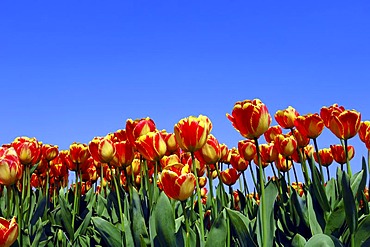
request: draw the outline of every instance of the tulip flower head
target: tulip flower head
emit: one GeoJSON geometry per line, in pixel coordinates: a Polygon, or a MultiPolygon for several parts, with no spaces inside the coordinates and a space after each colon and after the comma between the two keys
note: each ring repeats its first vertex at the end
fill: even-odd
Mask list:
{"type": "Polygon", "coordinates": [[[21,179],[23,169],[18,156],[14,148],[12,147],[0,147],[0,184],[7,185],[12,185],[16,183],[17,181],[21,179]]]}
{"type": "Polygon", "coordinates": [[[305,136],[306,136],[311,139],[314,139],[318,137],[322,132],[325,126],[324,127],[324,122],[320,116],[316,113],[314,114],[309,114],[302,116],[298,116],[295,121],[295,126],[298,130],[300,132],[305,136]]]}
{"type": "Polygon", "coordinates": [[[196,158],[202,163],[209,164],[213,164],[219,161],[221,157],[221,149],[218,140],[211,134],[209,134],[206,143],[198,150],[194,153],[196,158]]]}
{"type": "Polygon", "coordinates": [[[289,107],[283,110],[278,110],[275,114],[275,119],[280,126],[285,129],[290,129],[294,128],[294,122],[297,116],[298,118],[299,114],[296,110],[296,109],[290,106],[289,107]]]}
{"type": "Polygon", "coordinates": [[[13,142],[12,145],[17,153],[19,157],[21,164],[25,165],[30,166],[34,165],[38,163],[41,157],[41,149],[42,143],[38,142],[36,138],[21,137],[17,137],[13,142]]]}
{"type": "Polygon", "coordinates": [[[157,132],[149,132],[145,134],[140,136],[136,141],[136,147],[137,149],[144,158],[150,161],[158,161],[165,155],[167,148],[165,141],[164,141],[160,132],[156,131],[157,132]]]}
{"type": "Polygon", "coordinates": [[[232,122],[233,127],[244,137],[250,139],[258,138],[267,131],[271,123],[272,119],[265,104],[263,104],[258,98],[253,100],[249,100],[239,101],[235,103],[233,110],[231,115],[227,113],[226,115],[228,119],[232,122]]]}
{"type": "Polygon", "coordinates": [[[19,232],[18,225],[16,221],[16,217],[14,217],[9,221],[1,217],[0,218],[0,246],[4,247],[8,247],[12,245],[17,239],[19,232]]]}
{"type": "Polygon", "coordinates": [[[181,119],[174,127],[174,131],[177,142],[182,150],[188,152],[194,152],[202,148],[205,144],[212,129],[212,124],[208,117],[201,115],[197,117],[191,116],[187,118],[181,119]]]}

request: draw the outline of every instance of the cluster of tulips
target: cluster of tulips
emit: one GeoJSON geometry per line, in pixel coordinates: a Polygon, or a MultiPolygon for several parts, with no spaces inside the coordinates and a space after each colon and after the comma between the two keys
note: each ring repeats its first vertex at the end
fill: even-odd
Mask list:
{"type": "Polygon", "coordinates": [[[367,183],[367,167],[364,159],[360,173],[352,174],[350,162],[354,155],[354,147],[348,144],[348,140],[357,134],[370,150],[370,121],[361,121],[361,113],[336,105],[321,108],[320,113],[301,115],[292,107],[277,111],[274,116],[278,125],[271,126],[272,118],[266,106],[258,99],[236,102],[231,114],[225,115],[244,139],[239,141],[236,147],[229,148],[211,134],[212,126],[211,120],[203,115],[184,118],[174,125],[173,133],[158,130],[154,121],[149,118],[127,119],[125,129],[120,129],[103,137],[95,137],[88,143],[73,143],[68,150],[59,150],[58,146],[39,142],[36,138],[18,137],[12,143],[2,145],[0,151],[0,246],[93,246],[219,246],[308,246],[321,243],[357,246],[366,243],[370,236],[364,229],[370,226],[367,183]],[[326,127],[338,138],[338,143],[327,148],[319,149],[317,139],[326,127]],[[328,166],[335,162],[339,164],[336,177],[331,177],[328,166]],[[249,189],[246,174],[248,168],[254,187],[249,189]],[[274,176],[266,178],[265,170],[269,166],[274,176]],[[70,171],[76,175],[74,181],[69,181],[70,171]],[[299,170],[304,180],[299,182],[299,170]],[[291,181],[291,169],[295,179],[291,181]],[[235,185],[239,181],[240,189],[235,185]]]}

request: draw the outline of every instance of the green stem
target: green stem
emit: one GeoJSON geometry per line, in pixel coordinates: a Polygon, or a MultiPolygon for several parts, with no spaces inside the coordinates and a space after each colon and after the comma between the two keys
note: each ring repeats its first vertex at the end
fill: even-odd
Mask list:
{"type": "Polygon", "coordinates": [[[188,216],[186,210],[186,200],[182,201],[181,202],[181,203],[183,211],[184,219],[185,219],[186,233],[185,245],[186,247],[190,247],[190,243],[189,239],[190,235],[189,224],[188,216]]]}
{"type": "Polygon", "coordinates": [[[347,171],[350,178],[352,175],[351,167],[350,165],[348,153],[348,142],[346,138],[344,141],[344,147],[346,158],[347,171]]]}
{"type": "MultiPolygon", "coordinates": [[[[75,228],[74,229],[75,224],[75,220],[77,212],[78,203],[78,199],[79,179],[78,173],[79,169],[79,165],[77,162],[76,166],[75,177],[75,184],[74,197],[74,201],[72,215],[72,220],[71,224],[73,232],[74,232],[75,228]]],[[[74,236],[70,236],[71,240],[73,237],[74,236]]]]}
{"type": "Polygon", "coordinates": [[[327,173],[327,177],[328,177],[327,181],[331,180],[330,179],[330,175],[329,166],[326,167],[327,173]]]}
{"type": "Polygon", "coordinates": [[[301,149],[298,149],[298,151],[300,159],[301,165],[302,167],[305,180],[305,184],[308,186],[310,185],[311,181],[309,177],[308,168],[307,169],[306,159],[303,153],[305,152],[303,151],[302,153],[303,147],[301,151],[301,149]]]}
{"type": "Polygon", "coordinates": [[[212,174],[210,170],[210,168],[207,164],[207,172],[209,183],[210,195],[211,199],[211,204],[212,208],[211,213],[212,219],[216,219],[217,214],[217,210],[214,199],[213,185],[213,181],[212,174]]]}
{"type": "Polygon", "coordinates": [[[122,211],[121,201],[120,192],[120,187],[118,185],[116,177],[116,174],[113,174],[113,171],[110,165],[108,164],[111,172],[111,176],[112,176],[116,192],[118,204],[120,216],[121,224],[121,230],[123,234],[125,232],[124,225],[124,215],[122,211]]]}
{"type": "Polygon", "coordinates": [[[243,170],[242,175],[244,186],[245,191],[244,189],[244,196],[246,191],[248,195],[250,193],[249,190],[246,180],[245,174],[245,170],[244,172],[243,170]]]}
{"type": "MultiPolygon", "coordinates": [[[[370,149],[368,149],[367,159],[368,171],[368,176],[370,173],[370,149]]],[[[368,189],[370,189],[370,177],[369,175],[368,189]]]]}
{"type": "Polygon", "coordinates": [[[250,172],[252,177],[253,182],[256,189],[258,189],[257,185],[256,180],[253,169],[252,168],[252,163],[253,162],[249,161],[250,172]]]}
{"type": "Polygon", "coordinates": [[[321,160],[320,158],[318,146],[316,138],[313,139],[316,154],[317,156],[318,161],[320,170],[320,174],[322,182],[323,186],[325,182],[324,180],[323,169],[321,164],[321,160]]]}
{"type": "MultiPolygon", "coordinates": [[[[21,218],[19,218],[18,225],[19,229],[18,240],[19,246],[23,246],[23,241],[22,234],[23,236],[22,231],[23,233],[25,229],[23,229],[22,222],[23,219],[21,218]]],[[[19,194],[17,189],[15,185],[14,185],[10,188],[12,188],[15,199],[15,205],[20,205],[19,198],[19,194]]],[[[17,215],[18,217],[21,216],[21,207],[17,206],[16,207],[17,215]]]]}
{"type": "MultiPolygon", "coordinates": [[[[294,163],[292,166],[295,178],[297,186],[298,186],[298,178],[297,174],[294,163]]],[[[290,162],[288,160],[287,158],[287,162],[290,162]]]]}
{"type": "Polygon", "coordinates": [[[255,137],[254,140],[255,140],[256,150],[258,159],[259,175],[260,183],[260,188],[261,208],[262,214],[261,212],[260,224],[262,227],[262,239],[268,239],[268,227],[267,225],[268,219],[265,218],[267,214],[266,209],[266,204],[264,201],[266,200],[265,195],[265,184],[262,164],[261,159],[260,151],[259,149],[258,138],[255,137]],[[263,199],[263,204],[262,202],[263,199]]]}
{"type": "MultiPolygon", "coordinates": [[[[7,202],[6,207],[7,205],[7,213],[6,218],[10,218],[11,216],[11,205],[13,205],[12,198],[12,191],[11,186],[6,186],[7,194],[7,202]]],[[[20,217],[19,214],[18,217],[20,217]]]]}
{"type": "Polygon", "coordinates": [[[196,180],[197,199],[198,207],[199,211],[200,227],[200,231],[201,235],[200,237],[201,243],[203,243],[205,239],[204,236],[204,224],[203,220],[204,220],[203,206],[201,200],[201,192],[199,184],[197,172],[196,167],[194,152],[191,152],[192,162],[193,172],[195,176],[196,180]]]}

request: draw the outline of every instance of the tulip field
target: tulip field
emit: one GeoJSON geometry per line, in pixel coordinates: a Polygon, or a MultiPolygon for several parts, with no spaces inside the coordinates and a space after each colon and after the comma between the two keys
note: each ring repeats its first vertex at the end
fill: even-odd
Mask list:
{"type": "Polygon", "coordinates": [[[230,127],[240,133],[240,141],[231,148],[219,142],[212,132],[212,120],[204,115],[186,117],[175,123],[173,132],[159,131],[152,118],[128,119],[124,128],[100,137],[95,137],[88,143],[72,143],[68,150],[60,150],[57,144],[42,143],[35,137],[16,137],[12,143],[3,144],[0,150],[0,247],[7,246],[57,247],[62,246],[201,246],[264,246],[370,246],[369,168],[370,152],[363,155],[360,171],[352,171],[351,163],[356,147],[351,145],[351,138],[357,135],[370,151],[370,121],[362,121],[360,112],[335,104],[323,107],[313,114],[300,115],[296,109],[290,106],[273,114],[269,113],[267,106],[258,99],[238,101],[226,116],[230,121],[230,127]],[[326,127],[339,140],[328,148],[319,149],[318,138],[326,127]],[[336,173],[330,174],[328,166],[336,166],[336,173]],[[272,172],[274,176],[266,176],[266,169],[272,172]],[[271,126],[273,117],[278,125],[271,126]]]}

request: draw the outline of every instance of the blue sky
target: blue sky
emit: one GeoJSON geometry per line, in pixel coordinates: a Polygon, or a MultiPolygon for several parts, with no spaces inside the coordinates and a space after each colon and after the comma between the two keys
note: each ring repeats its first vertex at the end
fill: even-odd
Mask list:
{"type": "MultiPolygon", "coordinates": [[[[56,144],[62,149],[67,149],[73,141],[88,143],[94,136],[100,136],[125,127],[126,119],[150,116],[156,123],[158,128],[173,132],[173,126],[182,118],[192,115],[204,114],[210,117],[214,127],[212,133],[222,142],[233,148],[241,138],[224,114],[231,113],[234,103],[239,100],[259,98],[266,104],[271,114],[290,105],[294,107],[302,114],[318,112],[321,107],[336,103],[361,112],[363,120],[370,120],[369,96],[370,68],[370,3],[366,1],[230,1],[140,1],[0,1],[0,44],[1,120],[0,143],[8,143],[18,136],[33,136],[45,143],[56,144]]],[[[368,152],[357,136],[348,142],[356,147],[356,156],[352,163],[355,171],[359,169],[361,156],[368,152]]],[[[339,141],[326,129],[318,139],[319,147],[326,147],[339,141]]]]}

